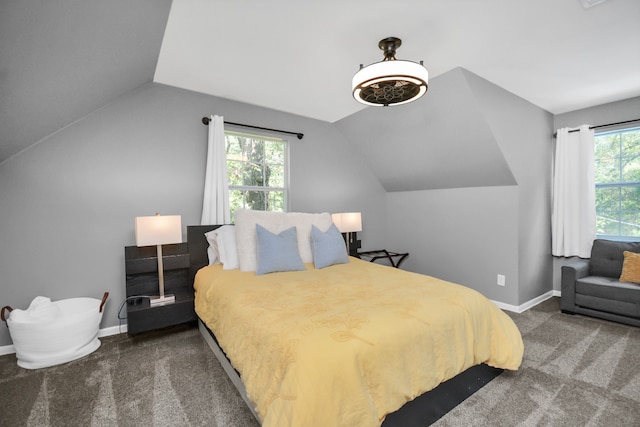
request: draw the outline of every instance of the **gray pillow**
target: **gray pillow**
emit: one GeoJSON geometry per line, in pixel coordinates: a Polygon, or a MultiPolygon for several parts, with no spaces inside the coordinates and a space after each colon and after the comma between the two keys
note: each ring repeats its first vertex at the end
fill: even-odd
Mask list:
{"type": "Polygon", "coordinates": [[[279,234],[272,233],[260,225],[256,223],[257,251],[256,255],[257,261],[256,275],[260,275],[275,272],[305,270],[305,268],[298,250],[297,232],[295,226],[283,231],[279,234]]]}
{"type": "Polygon", "coordinates": [[[311,236],[314,265],[316,269],[324,268],[336,264],[343,264],[349,262],[344,239],[335,224],[331,224],[328,230],[323,232],[312,224],[311,236]]]}

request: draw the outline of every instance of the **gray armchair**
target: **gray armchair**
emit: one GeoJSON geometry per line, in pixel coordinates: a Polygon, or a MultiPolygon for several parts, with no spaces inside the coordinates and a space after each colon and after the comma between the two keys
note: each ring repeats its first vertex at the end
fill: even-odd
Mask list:
{"type": "Polygon", "coordinates": [[[623,251],[640,252],[640,242],[621,242],[597,239],[593,245],[590,259],[580,259],[572,262],[562,267],[561,284],[561,311],[570,314],[582,314],[636,326],[640,326],[640,285],[619,281],[624,258],[623,251]]]}

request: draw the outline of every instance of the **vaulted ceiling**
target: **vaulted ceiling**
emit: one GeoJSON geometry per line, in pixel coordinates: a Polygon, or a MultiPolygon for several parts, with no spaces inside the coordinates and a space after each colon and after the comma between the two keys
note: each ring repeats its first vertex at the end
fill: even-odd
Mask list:
{"type": "Polygon", "coordinates": [[[364,0],[305,2],[295,0],[247,1],[215,0],[56,0],[0,1],[0,163],[30,145],[149,81],[170,85],[331,122],[336,121],[363,109],[350,95],[351,78],[361,63],[366,65],[383,59],[376,43],[383,38],[395,35],[404,41],[396,56],[401,59],[424,60],[432,78],[460,66],[555,114],[640,95],[640,2],[636,0],[610,0],[587,9],[581,3],[599,3],[595,0],[539,0],[526,2],[509,0],[461,1],[439,0],[364,0]]]}
{"type": "Polygon", "coordinates": [[[152,80],[172,0],[89,0],[85,1],[69,0],[10,0],[0,2],[0,163],[13,155],[141,85],[152,80]]]}

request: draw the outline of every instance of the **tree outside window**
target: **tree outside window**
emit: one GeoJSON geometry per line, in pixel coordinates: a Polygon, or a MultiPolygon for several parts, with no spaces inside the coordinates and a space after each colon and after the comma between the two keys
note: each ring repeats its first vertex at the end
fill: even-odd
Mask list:
{"type": "Polygon", "coordinates": [[[288,179],[287,174],[287,142],[281,139],[227,131],[225,133],[230,205],[230,209],[232,213],[239,208],[258,210],[286,212],[288,179]]]}
{"type": "Polygon", "coordinates": [[[595,135],[595,161],[596,203],[596,223],[598,237],[620,239],[640,237],[640,127],[620,130],[599,133],[595,135]]]}

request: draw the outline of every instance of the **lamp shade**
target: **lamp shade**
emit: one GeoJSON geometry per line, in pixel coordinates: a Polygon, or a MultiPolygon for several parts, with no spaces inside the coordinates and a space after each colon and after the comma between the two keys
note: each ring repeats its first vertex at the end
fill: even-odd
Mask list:
{"type": "Polygon", "coordinates": [[[352,84],[353,95],[356,100],[364,104],[374,106],[400,105],[417,99],[426,93],[428,86],[428,72],[424,66],[415,62],[403,60],[394,60],[375,63],[363,68],[353,77],[352,84]]]}
{"type": "Polygon", "coordinates": [[[352,82],[352,92],[355,99],[363,104],[375,106],[401,105],[417,99],[424,95],[428,88],[428,72],[422,63],[404,60],[396,60],[395,55],[396,50],[402,44],[401,39],[394,37],[389,37],[380,41],[378,46],[384,53],[384,60],[361,68],[354,76],[352,82]]]}
{"type": "Polygon", "coordinates": [[[332,220],[340,232],[343,233],[357,232],[362,231],[361,212],[351,212],[349,213],[340,213],[332,214],[332,220]]]}
{"type": "Polygon", "coordinates": [[[157,215],[155,216],[135,217],[135,226],[136,246],[140,247],[147,246],[182,243],[182,238],[181,215],[157,215]]]}

